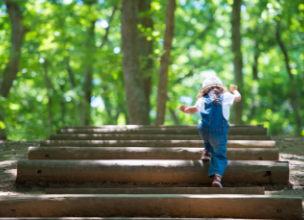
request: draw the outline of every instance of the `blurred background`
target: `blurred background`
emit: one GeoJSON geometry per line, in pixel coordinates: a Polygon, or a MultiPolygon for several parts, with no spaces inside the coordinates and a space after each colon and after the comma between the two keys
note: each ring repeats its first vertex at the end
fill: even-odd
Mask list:
{"type": "Polygon", "coordinates": [[[21,140],[45,139],[52,133],[66,125],[89,125],[94,126],[111,124],[115,125],[136,124],[193,125],[198,123],[200,114],[183,114],[178,109],[182,103],[194,105],[203,81],[207,76],[218,75],[226,86],[232,83],[238,85],[243,97],[241,106],[232,109],[231,123],[262,124],[269,129],[270,135],[289,136],[304,136],[303,122],[304,110],[304,4],[303,0],[158,0],[0,0],[0,126],[2,139],[21,140]],[[136,110],[144,113],[143,119],[136,118],[136,110]]]}

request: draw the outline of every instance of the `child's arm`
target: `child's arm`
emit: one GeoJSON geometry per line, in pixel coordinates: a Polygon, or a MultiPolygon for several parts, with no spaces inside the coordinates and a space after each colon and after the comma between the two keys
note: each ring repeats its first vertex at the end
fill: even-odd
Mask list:
{"type": "Polygon", "coordinates": [[[233,93],[235,98],[234,97],[234,102],[240,102],[242,98],[240,93],[239,93],[237,89],[239,88],[235,85],[230,85],[230,89],[232,93],[233,93]]]}
{"type": "Polygon", "coordinates": [[[185,113],[192,114],[197,112],[199,110],[194,106],[187,107],[187,105],[185,104],[183,104],[180,108],[181,111],[185,113]]]}

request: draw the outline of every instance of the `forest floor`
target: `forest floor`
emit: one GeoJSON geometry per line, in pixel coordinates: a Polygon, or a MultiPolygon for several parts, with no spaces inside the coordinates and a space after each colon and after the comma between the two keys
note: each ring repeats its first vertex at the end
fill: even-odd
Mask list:
{"type": "MultiPolygon", "coordinates": [[[[304,138],[293,138],[273,137],[271,138],[277,142],[276,146],[280,153],[280,161],[288,161],[289,163],[290,171],[289,186],[285,186],[284,188],[275,186],[271,187],[266,187],[266,195],[292,195],[301,196],[303,200],[302,204],[303,210],[303,220],[304,218],[304,138]]],[[[17,161],[21,159],[27,159],[28,147],[31,146],[36,146],[40,143],[37,140],[32,142],[0,142],[0,195],[23,195],[27,194],[34,195],[39,195],[44,194],[44,188],[36,186],[30,187],[16,187],[15,182],[17,174],[17,161]]]]}

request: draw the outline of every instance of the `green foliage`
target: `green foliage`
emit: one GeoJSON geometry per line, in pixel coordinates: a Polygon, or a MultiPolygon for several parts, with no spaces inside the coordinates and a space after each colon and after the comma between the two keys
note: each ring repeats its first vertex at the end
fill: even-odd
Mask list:
{"type": "MultiPolygon", "coordinates": [[[[91,117],[91,125],[114,124],[127,124],[128,120],[123,81],[121,45],[121,29],[120,10],[117,10],[110,26],[108,40],[101,49],[103,38],[106,33],[106,23],[111,15],[115,3],[120,1],[79,0],[75,1],[61,0],[29,0],[20,2],[27,32],[22,47],[22,58],[17,78],[14,82],[8,98],[0,101],[5,110],[5,124],[0,120],[0,128],[6,126],[9,140],[46,139],[49,134],[66,125],[79,125],[79,103],[83,102],[84,61],[90,59],[93,69],[93,83],[91,117]],[[95,38],[91,39],[96,47],[93,51],[86,46],[87,32],[92,22],[96,22],[95,38]],[[51,85],[50,91],[52,106],[49,110],[48,91],[45,78],[45,71],[47,71],[51,85]],[[67,68],[67,58],[74,77],[75,87],[71,84],[67,68]],[[52,116],[52,124],[49,120],[50,112],[52,116]]],[[[288,1],[262,0],[244,0],[242,8],[242,42],[244,85],[243,101],[244,105],[243,123],[262,124],[269,128],[271,135],[293,135],[297,119],[291,106],[291,85],[286,68],[283,54],[276,40],[275,33],[277,22],[281,23],[281,36],[289,54],[291,71],[295,79],[298,92],[300,109],[304,109],[303,97],[304,89],[302,85],[304,74],[304,3],[300,0],[288,1]],[[258,79],[253,78],[252,68],[255,54],[258,54],[258,79]]],[[[200,117],[198,114],[188,115],[177,111],[182,101],[190,105],[195,103],[197,94],[205,77],[216,73],[226,85],[233,83],[233,71],[231,47],[230,20],[233,0],[222,1],[208,0],[179,1],[185,5],[178,4],[175,14],[175,34],[171,56],[169,73],[168,98],[167,106],[174,110],[180,124],[196,124],[200,117]]],[[[160,57],[163,53],[163,42],[165,23],[166,0],[152,0],[150,13],[153,20],[153,29],[138,27],[141,34],[154,42],[154,52],[151,56],[154,60],[153,83],[150,114],[152,124],[156,115],[157,88],[160,57]]],[[[0,75],[9,59],[11,24],[4,4],[0,4],[0,75]]],[[[170,125],[174,123],[168,111],[166,115],[165,124],[170,125]]],[[[299,113],[303,118],[304,110],[299,113]]]]}

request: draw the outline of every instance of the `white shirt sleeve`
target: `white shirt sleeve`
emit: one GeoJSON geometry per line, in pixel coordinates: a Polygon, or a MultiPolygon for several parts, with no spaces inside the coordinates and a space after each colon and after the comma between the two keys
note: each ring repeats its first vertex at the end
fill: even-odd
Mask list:
{"type": "Polygon", "coordinates": [[[226,105],[231,106],[233,104],[235,96],[234,98],[234,95],[229,92],[225,92],[224,94],[223,101],[223,105],[226,105]]]}
{"type": "Polygon", "coordinates": [[[201,98],[200,98],[196,101],[195,106],[198,110],[198,112],[202,112],[204,109],[204,97],[203,97],[201,98]]]}
{"type": "Polygon", "coordinates": [[[234,95],[229,92],[225,92],[224,94],[222,108],[224,118],[228,121],[229,121],[230,113],[230,106],[233,104],[234,100],[234,95]]]}

